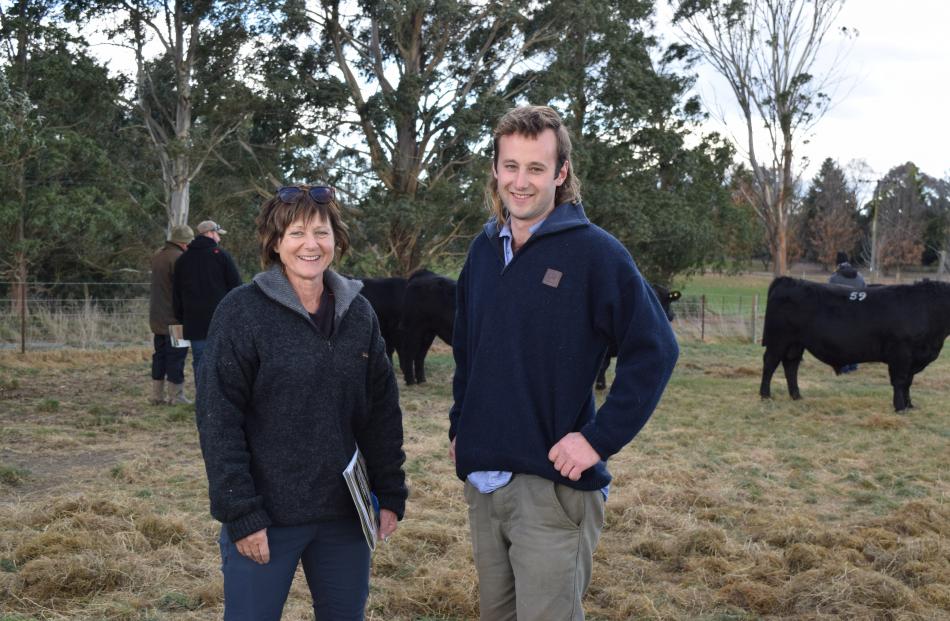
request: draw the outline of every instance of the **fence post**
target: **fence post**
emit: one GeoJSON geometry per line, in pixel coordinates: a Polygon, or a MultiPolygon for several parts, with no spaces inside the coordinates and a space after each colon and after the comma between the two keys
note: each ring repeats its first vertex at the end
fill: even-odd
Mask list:
{"type": "Polygon", "coordinates": [[[706,299],[706,295],[702,293],[701,300],[701,342],[704,342],[705,326],[705,319],[706,299]]]}
{"type": "Polygon", "coordinates": [[[25,355],[26,335],[26,322],[27,290],[25,280],[21,278],[19,283],[20,293],[20,302],[19,306],[20,316],[20,353],[25,355]]]}
{"type": "Polygon", "coordinates": [[[758,298],[759,298],[758,294],[755,294],[753,299],[752,312],[752,327],[751,332],[753,345],[756,341],[756,330],[757,316],[758,298]]]}

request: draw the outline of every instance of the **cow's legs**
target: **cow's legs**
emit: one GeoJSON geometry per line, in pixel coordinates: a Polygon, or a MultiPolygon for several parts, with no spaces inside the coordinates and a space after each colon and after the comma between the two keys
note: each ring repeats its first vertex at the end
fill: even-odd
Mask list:
{"type": "Polygon", "coordinates": [[[800,346],[792,346],[786,350],[782,362],[790,397],[794,400],[802,399],[798,385],[797,376],[798,371],[804,352],[804,348],[800,346]]]}
{"type": "Polygon", "coordinates": [[[422,383],[426,382],[425,369],[425,357],[435,338],[435,333],[428,333],[416,340],[418,347],[414,353],[413,363],[415,372],[415,378],[417,383],[422,383]]]}
{"type": "Polygon", "coordinates": [[[606,372],[609,367],[611,359],[610,355],[605,355],[605,356],[598,372],[595,384],[596,389],[602,390],[606,388],[606,372]]]}
{"type": "Polygon", "coordinates": [[[910,372],[910,366],[909,361],[905,361],[903,355],[896,360],[887,364],[887,373],[891,379],[891,385],[894,389],[894,411],[898,412],[902,412],[910,407],[910,384],[913,378],[910,372]]]}
{"type": "Polygon", "coordinates": [[[778,366],[781,358],[774,349],[766,348],[763,358],[763,370],[760,388],[760,397],[764,399],[771,398],[770,385],[773,375],[778,366]]]}
{"type": "Polygon", "coordinates": [[[411,335],[408,331],[401,340],[397,352],[399,357],[400,367],[403,374],[406,385],[412,385],[416,383],[413,366],[413,362],[415,357],[415,342],[411,335]]]}
{"type": "Polygon", "coordinates": [[[910,395],[909,391],[913,376],[910,372],[908,363],[903,360],[889,363],[888,368],[890,379],[893,389],[893,403],[895,411],[900,412],[908,408],[912,407],[910,400],[910,395]]]}

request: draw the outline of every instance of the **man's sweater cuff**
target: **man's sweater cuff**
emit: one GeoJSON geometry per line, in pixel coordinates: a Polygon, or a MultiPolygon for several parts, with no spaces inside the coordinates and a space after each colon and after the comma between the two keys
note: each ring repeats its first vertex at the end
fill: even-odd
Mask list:
{"type": "Polygon", "coordinates": [[[591,422],[579,431],[598,454],[604,462],[615,453],[608,439],[603,437],[591,422]]]}
{"type": "Polygon", "coordinates": [[[228,534],[232,542],[236,542],[241,539],[247,536],[270,526],[272,522],[267,513],[262,509],[253,512],[237,520],[227,523],[228,534]]]}

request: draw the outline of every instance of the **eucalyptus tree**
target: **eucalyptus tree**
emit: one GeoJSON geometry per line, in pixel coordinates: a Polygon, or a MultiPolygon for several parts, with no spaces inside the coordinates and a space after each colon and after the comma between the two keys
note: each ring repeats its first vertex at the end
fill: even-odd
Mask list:
{"type": "Polygon", "coordinates": [[[106,23],[105,33],[115,45],[125,49],[134,61],[134,93],[131,101],[160,169],[168,230],[176,224],[188,224],[191,184],[209,160],[218,156],[218,148],[246,123],[248,115],[238,103],[251,97],[242,77],[245,44],[250,44],[259,32],[258,27],[267,21],[266,8],[251,0],[162,0],[68,0],[69,15],[86,28],[106,23]]]}
{"type": "Polygon", "coordinates": [[[615,234],[632,251],[641,269],[651,280],[667,284],[673,277],[725,259],[727,242],[724,226],[736,220],[725,177],[732,162],[732,149],[715,135],[702,135],[698,128],[703,117],[697,101],[686,94],[691,84],[686,48],[679,44],[664,46],[653,30],[654,3],[649,0],[551,0],[538,6],[526,28],[526,38],[539,31],[558,32],[556,37],[543,37],[532,46],[528,66],[513,82],[525,86],[524,98],[561,109],[576,141],[575,165],[582,185],[585,206],[592,219],[615,234]]]}
{"type": "Polygon", "coordinates": [[[512,0],[489,2],[473,0],[358,0],[354,2],[324,0],[298,5],[298,13],[289,15],[288,26],[304,25],[314,41],[312,72],[307,74],[315,93],[310,124],[323,139],[326,155],[342,173],[341,183],[359,206],[359,224],[379,267],[406,274],[460,244],[473,229],[485,168],[479,154],[492,124],[519,91],[509,87],[509,79],[531,45],[553,34],[545,29],[524,38],[518,28],[524,22],[523,3],[512,0]]]}
{"type": "Polygon", "coordinates": [[[830,72],[819,74],[819,56],[845,0],[679,0],[675,17],[685,40],[727,81],[741,113],[744,125],[744,141],[736,145],[744,150],[754,181],[749,199],[766,228],[775,275],[784,275],[787,270],[789,217],[795,205],[794,197],[797,175],[796,150],[828,109],[835,76],[830,72]]]}

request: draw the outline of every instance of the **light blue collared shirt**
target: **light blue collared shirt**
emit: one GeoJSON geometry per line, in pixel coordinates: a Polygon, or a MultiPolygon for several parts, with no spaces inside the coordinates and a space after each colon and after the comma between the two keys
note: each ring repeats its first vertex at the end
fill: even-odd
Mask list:
{"type": "MultiPolygon", "coordinates": [[[[467,479],[479,492],[487,494],[507,485],[513,477],[513,473],[506,471],[476,471],[469,474],[467,479]]],[[[513,260],[512,234],[509,222],[506,222],[500,231],[498,236],[502,239],[505,264],[506,266],[513,260]]],[[[532,236],[543,223],[543,219],[528,228],[532,236]]],[[[601,490],[606,502],[609,492],[609,484],[601,490]]]]}

